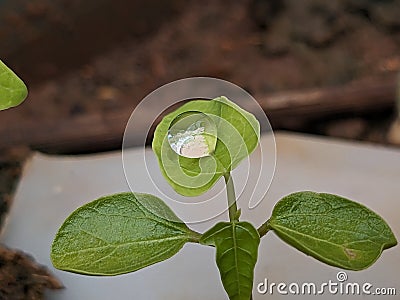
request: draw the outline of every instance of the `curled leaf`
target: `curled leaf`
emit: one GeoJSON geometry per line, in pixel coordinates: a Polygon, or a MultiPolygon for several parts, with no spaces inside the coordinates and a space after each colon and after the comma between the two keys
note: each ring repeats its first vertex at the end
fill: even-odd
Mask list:
{"type": "Polygon", "coordinates": [[[207,191],[217,182],[219,178],[233,169],[256,148],[259,140],[260,130],[260,125],[255,117],[232,102],[225,97],[219,97],[212,100],[196,100],[188,102],[173,112],[164,117],[155,130],[152,146],[157,158],[162,174],[177,193],[187,196],[197,196],[207,191]],[[193,124],[186,124],[191,120],[203,121],[203,128],[193,124]],[[188,128],[187,132],[182,132],[183,128],[188,128]],[[191,150],[190,147],[198,147],[191,150]]]}

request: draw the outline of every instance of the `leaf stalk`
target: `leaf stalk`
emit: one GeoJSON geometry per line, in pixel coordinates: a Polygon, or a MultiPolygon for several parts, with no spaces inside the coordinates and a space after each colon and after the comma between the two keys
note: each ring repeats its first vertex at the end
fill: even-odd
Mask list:
{"type": "Polygon", "coordinates": [[[261,238],[267,234],[271,229],[269,222],[269,220],[268,220],[264,223],[257,229],[260,236],[260,238],[261,238]]]}
{"type": "Polygon", "coordinates": [[[233,180],[229,171],[228,173],[224,174],[225,184],[226,182],[227,195],[228,209],[229,215],[229,219],[231,222],[235,221],[239,221],[239,215],[236,201],[236,197],[235,192],[233,180]]]}

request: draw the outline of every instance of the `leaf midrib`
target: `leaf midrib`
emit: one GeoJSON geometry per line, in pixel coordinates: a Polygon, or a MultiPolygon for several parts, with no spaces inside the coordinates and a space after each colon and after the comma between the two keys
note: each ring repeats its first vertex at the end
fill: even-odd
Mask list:
{"type": "MultiPolygon", "coordinates": [[[[71,254],[75,254],[82,253],[88,251],[96,251],[101,250],[112,247],[118,248],[119,247],[132,245],[136,244],[140,244],[153,243],[162,241],[162,242],[178,240],[183,239],[181,240],[186,240],[191,237],[182,235],[183,236],[173,236],[154,239],[139,240],[127,242],[125,243],[112,243],[102,240],[108,245],[105,245],[97,247],[89,247],[84,249],[80,249],[75,251],[68,251],[68,252],[64,254],[59,254],[55,256],[63,257],[71,254]]],[[[89,234],[91,233],[83,231],[81,231],[89,234]]]]}
{"type": "MultiPolygon", "coordinates": [[[[307,238],[311,238],[321,242],[323,242],[336,246],[342,246],[342,244],[338,244],[333,242],[331,242],[325,239],[318,238],[314,236],[305,234],[301,232],[291,229],[290,228],[278,225],[274,225],[272,222],[270,223],[273,229],[286,229],[277,231],[280,232],[285,233],[285,231],[288,231],[302,236],[307,238]]],[[[369,241],[370,242],[375,244],[380,245],[380,243],[375,242],[369,239],[364,239],[360,240],[357,240],[357,242],[369,241]]],[[[362,251],[364,250],[353,249],[352,250],[362,251]]]]}

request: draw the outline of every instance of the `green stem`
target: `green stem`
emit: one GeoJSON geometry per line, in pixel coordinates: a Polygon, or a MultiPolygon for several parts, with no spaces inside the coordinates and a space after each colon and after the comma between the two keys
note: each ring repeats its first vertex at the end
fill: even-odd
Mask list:
{"type": "Polygon", "coordinates": [[[200,241],[200,237],[201,239],[202,234],[197,232],[193,230],[191,230],[191,236],[189,240],[189,242],[195,243],[199,243],[200,241]]]}
{"type": "Polygon", "coordinates": [[[229,172],[225,174],[224,173],[225,184],[226,182],[227,196],[229,216],[230,221],[238,221],[239,217],[238,212],[234,187],[233,180],[229,172]]]}
{"type": "Polygon", "coordinates": [[[268,220],[264,223],[257,229],[259,233],[260,237],[260,238],[267,234],[271,229],[271,228],[269,224],[269,220],[268,220]]]}

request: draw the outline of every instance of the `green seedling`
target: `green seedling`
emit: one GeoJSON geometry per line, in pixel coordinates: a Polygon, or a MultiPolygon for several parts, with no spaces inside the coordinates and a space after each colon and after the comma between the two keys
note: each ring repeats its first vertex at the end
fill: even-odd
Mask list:
{"type": "Polygon", "coordinates": [[[192,230],[160,199],[152,195],[137,193],[122,193],[103,197],[80,207],[69,216],[59,230],[52,244],[51,257],[54,266],[59,269],[82,274],[111,276],[132,272],[172,257],[188,242],[215,247],[216,262],[225,291],[230,300],[252,300],[254,270],[259,252],[260,240],[271,230],[286,243],[324,263],[343,269],[362,270],[372,265],[385,249],[395,246],[397,242],[388,224],[379,216],[365,206],[336,195],[306,191],[293,193],[277,202],[270,217],[257,229],[249,222],[241,221],[231,173],[258,146],[260,134],[260,125],[255,117],[224,97],[219,97],[212,100],[197,100],[189,102],[163,118],[156,128],[152,146],[163,175],[176,192],[185,196],[196,196],[204,193],[223,177],[226,185],[229,221],[217,223],[203,234],[192,230]]]}

